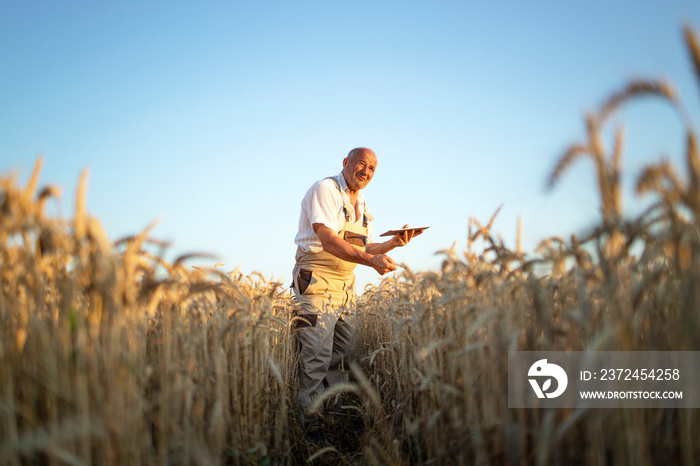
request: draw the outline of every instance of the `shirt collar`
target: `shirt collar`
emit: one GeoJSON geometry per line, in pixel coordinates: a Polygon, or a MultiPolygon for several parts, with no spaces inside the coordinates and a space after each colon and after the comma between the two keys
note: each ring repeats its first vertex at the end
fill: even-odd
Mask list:
{"type": "MultiPolygon", "coordinates": [[[[338,182],[341,190],[344,193],[349,196],[348,192],[349,188],[346,181],[342,171],[341,171],[337,177],[338,182]]],[[[357,198],[360,203],[364,203],[364,197],[361,190],[358,192],[358,196],[357,198]]]]}

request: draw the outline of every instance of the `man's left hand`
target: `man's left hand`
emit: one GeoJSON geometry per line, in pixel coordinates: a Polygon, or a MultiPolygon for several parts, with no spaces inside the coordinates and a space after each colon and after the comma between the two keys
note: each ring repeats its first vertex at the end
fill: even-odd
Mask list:
{"type": "MultiPolygon", "coordinates": [[[[391,247],[402,247],[409,243],[412,238],[419,235],[423,233],[424,230],[420,229],[422,230],[405,231],[397,234],[392,237],[391,242],[391,247]]],[[[407,224],[402,228],[407,228],[410,226],[407,224]]]]}

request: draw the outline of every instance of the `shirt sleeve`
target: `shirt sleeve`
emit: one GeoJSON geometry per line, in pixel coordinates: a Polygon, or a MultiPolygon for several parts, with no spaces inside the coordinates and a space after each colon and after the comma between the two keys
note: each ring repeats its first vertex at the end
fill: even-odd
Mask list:
{"type": "Polygon", "coordinates": [[[308,215],[311,224],[317,223],[321,223],[335,232],[339,232],[338,223],[339,212],[341,208],[342,200],[339,192],[337,197],[328,184],[322,181],[315,184],[310,190],[304,200],[304,207],[308,215]]]}

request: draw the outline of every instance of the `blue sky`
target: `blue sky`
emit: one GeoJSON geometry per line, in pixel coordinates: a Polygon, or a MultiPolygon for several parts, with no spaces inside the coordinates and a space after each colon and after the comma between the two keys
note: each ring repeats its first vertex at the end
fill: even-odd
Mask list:
{"type": "MultiPolygon", "coordinates": [[[[0,172],[15,172],[24,183],[38,154],[46,158],[41,182],[62,186],[61,212],[69,217],[80,170],[89,168],[88,211],[102,222],[111,240],[137,232],[160,218],[152,236],[174,243],[167,256],[203,251],[218,255],[226,270],[257,271],[289,282],[301,198],[315,180],[340,172],[343,157],[352,147],[367,146],[375,150],[379,161],[374,179],[365,191],[378,233],[408,223],[432,228],[392,257],[416,270],[434,269],[442,260],[433,254],[457,241],[457,251],[464,251],[469,215],[486,222],[499,205],[505,204],[494,226],[513,247],[517,217],[522,216],[525,249],[531,252],[543,237],[579,232],[598,220],[598,199],[589,162],[580,160],[551,193],[542,190],[547,175],[567,145],[583,138],[583,112],[597,108],[606,96],[634,77],[665,77],[674,83],[697,123],[698,93],[680,31],[686,22],[700,29],[700,1],[685,1],[319,2],[1,2],[0,7],[0,172]]],[[[665,156],[679,164],[682,160],[681,127],[667,106],[648,100],[631,105],[618,119],[628,127],[624,180],[628,212],[639,208],[630,192],[640,168],[665,156]]],[[[360,287],[378,277],[373,270],[357,268],[360,287]]]]}

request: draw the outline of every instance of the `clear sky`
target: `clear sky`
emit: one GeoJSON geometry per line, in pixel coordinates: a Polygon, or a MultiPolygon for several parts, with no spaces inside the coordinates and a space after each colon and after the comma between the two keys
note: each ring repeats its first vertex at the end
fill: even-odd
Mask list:
{"type": "MultiPolygon", "coordinates": [[[[60,2],[0,2],[0,172],[15,172],[24,184],[38,154],[46,158],[41,182],[62,187],[61,214],[71,216],[79,172],[89,168],[88,211],[101,220],[111,240],[140,231],[155,219],[161,219],[152,236],[174,243],[167,256],[200,251],[216,254],[227,270],[255,271],[290,282],[301,197],[315,180],[339,173],[344,155],[355,146],[370,146],[378,156],[377,172],[365,192],[377,233],[406,224],[431,226],[430,230],[390,256],[416,270],[434,269],[442,261],[434,253],[457,242],[457,251],[464,251],[469,215],[486,222],[499,205],[505,204],[494,226],[513,247],[517,217],[522,216],[525,250],[531,252],[543,237],[580,231],[598,220],[598,198],[589,161],[579,161],[550,194],[542,190],[547,175],[567,145],[583,138],[583,112],[597,108],[605,97],[634,77],[666,77],[675,84],[697,123],[700,100],[682,38],[683,23],[700,29],[700,1],[601,1],[349,1],[60,2]]],[[[624,178],[628,211],[635,209],[630,187],[643,165],[668,157],[678,165],[682,160],[681,127],[666,106],[650,101],[633,104],[620,118],[628,126],[624,178]]],[[[359,267],[359,288],[378,277],[373,270],[359,267]]]]}

